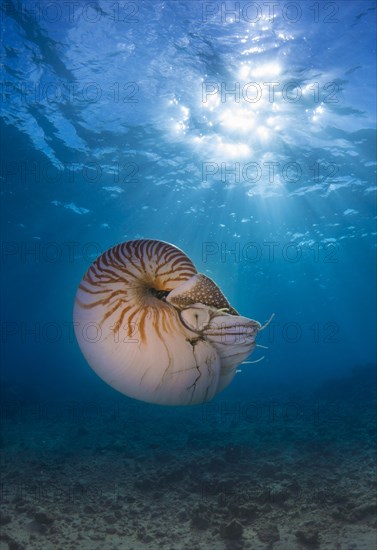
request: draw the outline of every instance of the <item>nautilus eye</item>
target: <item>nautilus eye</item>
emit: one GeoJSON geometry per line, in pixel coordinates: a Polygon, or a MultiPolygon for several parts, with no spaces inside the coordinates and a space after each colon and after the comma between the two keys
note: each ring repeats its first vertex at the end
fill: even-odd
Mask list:
{"type": "Polygon", "coordinates": [[[202,332],[208,325],[211,319],[209,308],[201,304],[195,304],[194,306],[183,309],[180,315],[181,320],[184,325],[191,330],[198,333],[202,332]]]}
{"type": "Polygon", "coordinates": [[[205,275],[198,273],[193,263],[181,250],[170,244],[154,240],[135,240],[120,244],[106,251],[93,262],[79,285],[74,306],[74,323],[76,336],[82,352],[89,364],[102,379],[119,391],[129,396],[143,401],[165,405],[188,405],[202,403],[211,399],[232,381],[238,365],[254,350],[256,337],[261,325],[256,321],[240,316],[227,300],[217,285],[205,275]]]}

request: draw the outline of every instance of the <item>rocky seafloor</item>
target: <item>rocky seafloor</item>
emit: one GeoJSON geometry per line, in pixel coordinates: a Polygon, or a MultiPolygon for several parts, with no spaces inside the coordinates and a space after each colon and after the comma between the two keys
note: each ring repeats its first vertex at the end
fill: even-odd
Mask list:
{"type": "Polygon", "coordinates": [[[1,455],[2,484],[0,550],[99,549],[103,550],[138,549],[202,550],[207,549],[293,550],[306,549],[331,550],[375,550],[377,546],[376,492],[376,383],[374,366],[356,367],[348,377],[327,381],[314,391],[291,393],[282,390],[266,393],[255,387],[243,396],[225,392],[212,403],[185,409],[153,406],[130,400],[110,391],[105,398],[95,396],[89,401],[35,399],[21,386],[3,385],[1,455]]]}

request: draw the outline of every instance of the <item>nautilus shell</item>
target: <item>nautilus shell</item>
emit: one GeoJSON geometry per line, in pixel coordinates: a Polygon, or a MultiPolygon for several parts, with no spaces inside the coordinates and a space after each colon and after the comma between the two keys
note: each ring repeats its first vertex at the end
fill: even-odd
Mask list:
{"type": "Polygon", "coordinates": [[[75,333],[81,350],[89,364],[101,378],[114,388],[132,398],[163,405],[191,405],[209,401],[233,380],[237,367],[254,349],[256,336],[261,327],[258,322],[241,316],[231,306],[216,284],[204,274],[198,273],[193,263],[181,250],[170,244],[155,240],[135,240],[119,244],[106,251],[93,262],[79,285],[75,301],[74,312],[75,333]]]}

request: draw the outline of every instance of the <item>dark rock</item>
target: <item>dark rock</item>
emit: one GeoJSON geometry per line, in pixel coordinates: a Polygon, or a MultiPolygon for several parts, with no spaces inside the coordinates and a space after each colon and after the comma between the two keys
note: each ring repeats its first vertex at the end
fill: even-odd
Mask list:
{"type": "Polygon", "coordinates": [[[255,499],[258,503],[263,504],[269,504],[271,501],[271,491],[266,489],[264,490],[262,490],[258,493],[257,494],[255,499]]]}
{"type": "Polygon", "coordinates": [[[74,483],[72,487],[72,491],[76,494],[76,493],[79,495],[84,494],[85,490],[85,488],[83,484],[80,482],[78,481],[74,483]]]}
{"type": "Polygon", "coordinates": [[[73,507],[71,506],[63,506],[61,509],[62,514],[65,515],[71,515],[73,511],[73,507]]]}
{"type": "Polygon", "coordinates": [[[90,535],[89,535],[91,540],[101,541],[105,540],[105,538],[102,534],[94,533],[90,535]]]}
{"type": "Polygon", "coordinates": [[[4,542],[6,543],[9,549],[10,550],[25,550],[25,546],[19,543],[6,534],[1,534],[0,539],[1,549],[3,545],[4,547],[4,542]]]}
{"type": "Polygon", "coordinates": [[[223,539],[236,540],[240,539],[242,536],[243,532],[243,528],[241,524],[237,521],[233,519],[230,523],[220,528],[220,535],[223,539]]]}
{"type": "Polygon", "coordinates": [[[198,513],[194,513],[191,520],[191,526],[195,529],[200,530],[204,530],[208,529],[210,525],[208,519],[204,516],[203,515],[198,513]]]}
{"type": "Polygon", "coordinates": [[[31,532],[29,533],[41,534],[45,534],[47,530],[46,526],[36,521],[30,521],[26,526],[27,531],[31,532]]]}
{"type": "Polygon", "coordinates": [[[204,504],[200,503],[200,504],[193,508],[191,516],[191,526],[196,529],[203,530],[208,528],[209,526],[208,516],[209,510],[204,504]]]}
{"type": "Polygon", "coordinates": [[[348,514],[346,510],[342,507],[340,506],[336,506],[338,507],[334,507],[330,513],[332,518],[338,521],[347,521],[350,519],[348,514]]]}
{"type": "Polygon", "coordinates": [[[222,473],[227,466],[227,464],[225,460],[221,458],[212,458],[208,463],[207,465],[209,470],[213,473],[222,473]]]}
{"type": "Polygon", "coordinates": [[[10,523],[11,521],[11,516],[4,514],[0,514],[0,525],[2,526],[10,523]]]}
{"type": "Polygon", "coordinates": [[[27,512],[29,509],[26,503],[20,503],[15,505],[15,510],[22,513],[27,512]]]}
{"type": "Polygon", "coordinates": [[[168,483],[175,482],[179,482],[185,477],[186,473],[185,469],[174,469],[169,471],[163,476],[164,478],[164,482],[168,483]]]}
{"type": "Polygon", "coordinates": [[[355,508],[354,508],[350,515],[350,520],[352,521],[356,521],[361,520],[369,516],[375,516],[377,511],[376,506],[374,503],[365,503],[355,508]]]}
{"type": "Polygon", "coordinates": [[[259,539],[263,542],[270,544],[272,544],[280,540],[280,536],[278,528],[275,524],[268,524],[257,530],[257,534],[259,539]]]}
{"type": "Polygon", "coordinates": [[[266,477],[273,476],[279,472],[280,472],[282,468],[280,465],[270,462],[265,462],[259,469],[259,474],[266,477]]]}
{"type": "Polygon", "coordinates": [[[152,541],[153,539],[147,532],[145,528],[144,527],[140,527],[137,531],[137,538],[144,543],[148,543],[152,541]]]}
{"type": "Polygon", "coordinates": [[[224,451],[224,457],[225,461],[232,463],[238,462],[239,461],[243,458],[245,454],[244,449],[242,446],[234,445],[236,446],[227,446],[224,451]]]}
{"type": "Polygon", "coordinates": [[[89,505],[85,505],[83,509],[84,512],[90,514],[95,513],[95,511],[93,507],[89,505]]]}
{"type": "Polygon", "coordinates": [[[187,521],[189,518],[188,514],[184,509],[177,514],[177,518],[180,522],[185,521],[187,521]]]}
{"type": "Polygon", "coordinates": [[[258,509],[255,505],[251,504],[246,504],[238,507],[237,514],[237,516],[241,519],[242,519],[250,521],[254,520],[257,517],[258,513],[258,509]]]}
{"type": "Polygon", "coordinates": [[[41,524],[45,525],[49,525],[53,523],[55,519],[51,514],[44,511],[37,511],[34,515],[34,519],[41,524]]]}
{"type": "Polygon", "coordinates": [[[296,531],[295,535],[299,542],[305,545],[312,546],[317,545],[319,541],[319,533],[315,526],[309,523],[302,525],[300,529],[296,531]]]}
{"type": "MultiPolygon", "coordinates": [[[[162,463],[167,464],[175,462],[177,466],[180,464],[174,457],[171,453],[163,451],[155,451],[154,454],[154,459],[157,460],[162,463]]],[[[181,448],[181,452],[185,449],[181,448]]]]}
{"type": "Polygon", "coordinates": [[[290,493],[292,497],[296,498],[300,496],[302,492],[302,488],[300,484],[299,484],[297,480],[295,480],[287,484],[287,489],[290,493]]]}
{"type": "Polygon", "coordinates": [[[260,515],[265,515],[270,513],[272,510],[272,506],[268,503],[266,503],[261,506],[260,505],[259,512],[262,514],[260,515]]]}
{"type": "Polygon", "coordinates": [[[229,497],[225,494],[222,492],[221,491],[218,495],[217,499],[217,503],[219,507],[223,507],[227,506],[229,499],[229,497]]]}
{"type": "Polygon", "coordinates": [[[104,521],[109,524],[113,524],[117,522],[117,518],[115,516],[111,515],[107,515],[105,516],[104,517],[104,521]]]}
{"type": "Polygon", "coordinates": [[[287,500],[289,499],[291,495],[288,489],[284,487],[274,487],[270,492],[270,502],[276,504],[282,504],[287,500]]]}
{"type": "Polygon", "coordinates": [[[142,491],[150,491],[155,489],[157,488],[159,484],[157,480],[151,477],[147,477],[138,480],[135,482],[134,487],[142,491]]]}

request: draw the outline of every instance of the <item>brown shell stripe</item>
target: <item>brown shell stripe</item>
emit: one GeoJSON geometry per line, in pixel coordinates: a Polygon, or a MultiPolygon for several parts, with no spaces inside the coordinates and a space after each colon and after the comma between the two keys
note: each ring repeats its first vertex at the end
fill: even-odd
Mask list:
{"type": "Polygon", "coordinates": [[[149,286],[161,290],[171,290],[175,283],[186,280],[196,274],[196,269],[190,260],[182,251],[167,243],[151,240],[137,240],[120,244],[106,251],[91,265],[79,287],[83,294],[87,296],[88,302],[83,302],[81,297],[77,299],[77,303],[84,309],[90,309],[102,305],[106,310],[100,321],[100,326],[118,310],[118,317],[112,329],[115,333],[121,329],[124,319],[127,314],[127,334],[129,338],[132,334],[132,324],[137,322],[141,341],[145,340],[145,325],[147,317],[152,317],[152,323],[157,335],[162,339],[161,330],[173,330],[172,319],[172,311],[167,304],[161,303],[158,308],[150,306],[144,308],[137,298],[137,291],[145,292],[149,286]],[[133,290],[136,294],[130,296],[133,290]]]}

